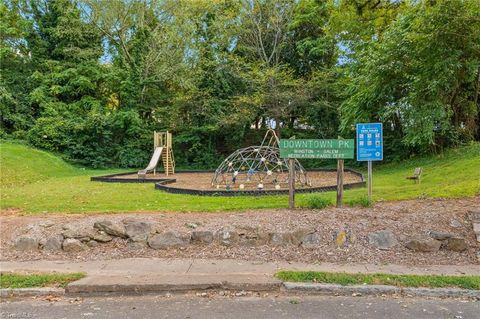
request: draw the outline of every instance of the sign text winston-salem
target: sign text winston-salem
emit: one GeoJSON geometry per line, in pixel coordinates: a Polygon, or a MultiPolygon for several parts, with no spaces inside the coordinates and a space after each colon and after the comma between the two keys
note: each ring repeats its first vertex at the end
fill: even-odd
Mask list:
{"type": "Polygon", "coordinates": [[[280,148],[280,158],[308,158],[331,159],[354,159],[354,151],[355,143],[353,139],[297,139],[281,139],[279,144],[280,148]]]}

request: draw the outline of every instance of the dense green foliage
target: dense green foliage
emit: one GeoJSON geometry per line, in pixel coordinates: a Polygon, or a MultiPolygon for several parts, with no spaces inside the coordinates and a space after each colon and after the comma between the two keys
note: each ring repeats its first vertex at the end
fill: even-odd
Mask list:
{"type": "MultiPolygon", "coordinates": [[[[18,209],[25,213],[97,213],[143,211],[168,212],[220,212],[236,210],[268,208],[283,208],[288,206],[288,196],[232,197],[221,197],[178,195],[155,190],[152,184],[125,184],[90,182],[90,176],[113,174],[121,170],[90,170],[72,166],[50,153],[19,144],[0,143],[0,158],[1,168],[0,181],[0,209],[18,209]]],[[[470,145],[449,150],[438,155],[429,155],[402,162],[392,163],[375,167],[373,201],[398,200],[425,198],[450,198],[480,195],[480,171],[478,167],[480,156],[480,143],[473,143],[470,145]],[[404,178],[412,175],[416,166],[423,167],[422,182],[418,184],[404,178]]],[[[314,194],[300,194],[296,195],[298,206],[302,207],[321,208],[335,202],[335,192],[314,194]]],[[[345,190],[345,201],[346,205],[367,206],[371,203],[366,198],[366,188],[345,190]]]]}
{"type": "Polygon", "coordinates": [[[480,82],[480,2],[476,0],[240,0],[236,1],[188,0],[0,0],[0,137],[28,140],[33,146],[60,153],[69,160],[94,167],[114,166],[139,167],[145,164],[151,150],[153,130],[169,130],[174,133],[175,151],[178,165],[188,167],[215,167],[223,157],[238,147],[258,143],[265,129],[274,122],[281,136],[329,138],[353,136],[352,124],[361,121],[380,121],[384,123],[388,159],[405,157],[413,153],[432,152],[480,138],[479,92],[480,82]]]}
{"type": "Polygon", "coordinates": [[[322,209],[333,205],[333,203],[330,199],[323,197],[313,195],[308,197],[306,207],[314,209],[322,209]]]}
{"type": "Polygon", "coordinates": [[[439,288],[456,287],[465,289],[480,290],[480,276],[456,276],[434,275],[403,275],[376,273],[371,274],[353,273],[340,273],[326,272],[304,271],[281,271],[276,274],[276,277],[284,281],[295,282],[309,282],[328,283],[344,285],[387,285],[401,287],[416,287],[439,288]]]}

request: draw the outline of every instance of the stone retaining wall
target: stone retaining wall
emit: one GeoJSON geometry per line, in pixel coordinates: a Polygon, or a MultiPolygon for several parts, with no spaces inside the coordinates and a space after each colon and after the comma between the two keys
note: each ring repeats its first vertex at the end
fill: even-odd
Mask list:
{"type": "MultiPolygon", "coordinates": [[[[191,230],[185,231],[167,231],[157,232],[154,222],[138,218],[129,217],[122,220],[100,220],[86,226],[84,224],[70,223],[63,226],[61,232],[51,235],[47,238],[41,238],[33,234],[21,235],[14,239],[13,248],[20,251],[39,250],[74,252],[90,249],[111,241],[115,238],[121,238],[131,248],[144,248],[159,249],[180,248],[192,245],[209,245],[213,243],[224,246],[255,246],[268,245],[273,247],[280,246],[300,246],[306,249],[317,249],[325,241],[325,237],[313,227],[295,229],[291,231],[275,232],[264,230],[258,227],[242,226],[227,226],[214,230],[197,230],[197,226],[194,222],[185,226],[191,230]]],[[[387,229],[379,231],[368,233],[367,239],[368,245],[380,250],[391,250],[403,245],[411,251],[422,252],[435,252],[441,249],[459,252],[467,250],[468,246],[464,238],[451,233],[431,231],[427,234],[418,234],[400,242],[397,237],[392,231],[387,229]]],[[[356,243],[358,239],[356,234],[349,229],[339,229],[331,237],[331,241],[340,248],[356,243]]],[[[41,225],[41,227],[49,227],[49,225],[41,225]]]]}

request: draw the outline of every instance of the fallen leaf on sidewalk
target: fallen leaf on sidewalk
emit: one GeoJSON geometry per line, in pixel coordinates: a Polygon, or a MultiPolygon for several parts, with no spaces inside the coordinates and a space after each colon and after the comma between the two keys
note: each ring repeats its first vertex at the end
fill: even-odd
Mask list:
{"type": "Polygon", "coordinates": [[[45,297],[45,301],[46,300],[50,302],[56,302],[61,300],[63,299],[59,296],[53,295],[48,295],[45,297]]]}

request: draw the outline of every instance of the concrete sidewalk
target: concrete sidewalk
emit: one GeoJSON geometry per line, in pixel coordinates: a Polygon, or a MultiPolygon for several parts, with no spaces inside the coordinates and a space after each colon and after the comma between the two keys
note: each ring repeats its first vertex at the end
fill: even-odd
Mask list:
{"type": "Polygon", "coordinates": [[[411,266],[388,264],[381,265],[375,264],[340,264],[326,263],[312,264],[293,262],[268,262],[246,261],[230,259],[217,260],[213,259],[173,259],[151,258],[126,258],[124,259],[117,259],[81,262],[40,260],[20,262],[12,261],[0,261],[0,271],[25,271],[86,272],[89,276],[94,275],[112,276],[117,275],[125,276],[146,275],[196,275],[200,274],[217,275],[271,275],[281,270],[296,270],[359,273],[423,274],[444,275],[480,275],[480,265],[447,265],[411,266]]]}
{"type": "Polygon", "coordinates": [[[329,263],[313,264],[278,262],[259,262],[232,260],[186,259],[132,258],[126,259],[78,262],[62,261],[50,261],[42,260],[23,262],[16,262],[4,261],[0,262],[0,271],[31,272],[83,272],[87,274],[85,278],[67,285],[66,293],[89,294],[122,293],[142,293],[168,291],[186,291],[212,289],[261,291],[268,291],[280,289],[282,282],[275,278],[274,274],[281,270],[298,270],[359,273],[421,274],[452,275],[480,275],[480,265],[454,266],[445,265],[422,267],[414,267],[399,265],[347,264],[333,264],[329,263]]]}

